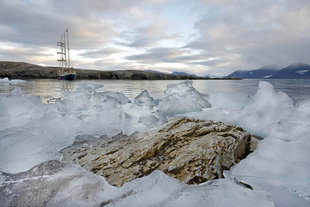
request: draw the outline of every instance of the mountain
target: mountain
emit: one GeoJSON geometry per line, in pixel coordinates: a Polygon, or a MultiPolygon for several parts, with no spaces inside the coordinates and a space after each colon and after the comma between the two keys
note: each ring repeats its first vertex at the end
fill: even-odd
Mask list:
{"type": "Polygon", "coordinates": [[[303,63],[295,63],[279,70],[276,66],[265,66],[261,68],[255,70],[243,71],[239,70],[234,72],[227,76],[225,77],[229,78],[236,77],[234,78],[253,79],[310,79],[310,65],[303,63]]]}
{"type": "Polygon", "coordinates": [[[303,63],[294,63],[296,64],[292,64],[276,72],[271,78],[278,79],[310,79],[310,65],[303,63]]]}
{"type": "Polygon", "coordinates": [[[195,74],[190,74],[185,72],[181,72],[175,71],[170,74],[175,75],[184,75],[196,77],[198,76],[195,74]]]}
{"type": "Polygon", "coordinates": [[[271,77],[273,74],[277,72],[278,68],[278,66],[264,66],[258,69],[246,71],[240,70],[234,72],[227,76],[225,77],[232,78],[230,77],[235,77],[245,79],[262,79],[271,77]]]}

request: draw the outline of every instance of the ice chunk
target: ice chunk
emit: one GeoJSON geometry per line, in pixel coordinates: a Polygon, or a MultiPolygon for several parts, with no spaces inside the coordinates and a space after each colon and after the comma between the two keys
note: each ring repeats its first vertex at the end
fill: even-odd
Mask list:
{"type": "Polygon", "coordinates": [[[130,102],[130,101],[123,93],[117,92],[106,91],[102,92],[103,95],[112,97],[113,98],[119,102],[121,104],[131,103],[130,102]]]}
{"type": "Polygon", "coordinates": [[[130,103],[128,98],[124,94],[116,92],[99,92],[78,90],[73,92],[65,92],[62,97],[61,100],[57,101],[58,111],[62,116],[74,117],[80,120],[80,126],[81,133],[87,133],[95,135],[105,134],[109,136],[112,136],[122,132],[129,135],[137,131],[145,129],[146,125],[138,124],[139,114],[143,114],[147,113],[149,116],[150,110],[148,109],[138,109],[133,109],[134,105],[130,103]]]}
{"type": "Polygon", "coordinates": [[[236,104],[232,104],[236,107],[227,106],[227,107],[221,105],[217,103],[216,97],[223,101],[228,99],[221,96],[213,96],[212,101],[218,107],[214,107],[209,109],[205,109],[201,112],[197,113],[186,114],[186,116],[194,118],[203,119],[211,119],[217,121],[221,121],[233,124],[242,127],[250,133],[264,137],[268,135],[271,131],[274,128],[283,120],[289,117],[292,112],[294,108],[293,102],[285,93],[281,92],[275,92],[272,85],[269,83],[260,81],[258,90],[254,97],[253,97],[247,101],[245,97],[241,100],[245,103],[248,102],[242,109],[240,104],[238,108],[236,104]]]}
{"type": "Polygon", "coordinates": [[[109,92],[111,91],[102,92],[88,91],[79,90],[72,92],[63,92],[61,99],[57,101],[58,108],[59,112],[63,115],[75,114],[77,117],[81,118],[88,115],[93,114],[98,114],[102,111],[110,110],[114,108],[117,110],[120,106],[120,104],[125,104],[130,102],[128,98],[124,94],[117,92],[109,92]]]}
{"type": "MultiPolygon", "coordinates": [[[[81,134],[102,135],[106,134],[112,136],[122,132],[125,134],[130,134],[143,129],[147,126],[140,123],[124,112],[118,100],[109,95],[92,91],[79,90],[72,92],[64,92],[61,100],[56,101],[56,104],[43,104],[38,96],[23,95],[20,89],[16,88],[10,95],[1,95],[0,98],[0,161],[0,169],[6,172],[18,172],[26,170],[35,165],[46,160],[58,157],[58,150],[73,143],[75,135],[81,134]]],[[[126,96],[118,94],[117,98],[126,96]]]]}
{"type": "Polygon", "coordinates": [[[219,180],[207,183],[197,186],[193,186],[187,185],[175,179],[170,177],[159,171],[155,171],[148,176],[129,182],[119,189],[119,195],[128,195],[122,199],[112,199],[107,206],[184,206],[188,207],[193,206],[213,206],[211,207],[234,206],[274,206],[272,200],[265,193],[249,190],[227,180],[219,180]]]}
{"type": "Polygon", "coordinates": [[[26,170],[33,166],[49,159],[54,159],[60,156],[56,153],[59,149],[72,143],[76,128],[76,122],[58,116],[56,108],[54,105],[46,105],[41,102],[39,98],[30,96],[31,97],[21,96],[18,97],[12,96],[2,97],[1,96],[0,101],[4,107],[0,109],[7,111],[0,120],[1,124],[0,133],[0,170],[7,172],[18,172],[26,170]]]}
{"type": "Polygon", "coordinates": [[[101,88],[104,86],[100,83],[97,83],[88,81],[86,82],[79,82],[77,89],[77,91],[84,91],[93,92],[97,89],[101,88]]]}
{"type": "Polygon", "coordinates": [[[4,83],[15,84],[24,83],[27,81],[23,80],[17,79],[10,80],[6,77],[4,78],[0,78],[0,83],[4,83]]]}
{"type": "Polygon", "coordinates": [[[141,92],[135,99],[134,103],[140,106],[155,106],[157,104],[155,100],[150,96],[147,90],[145,90],[141,92]]]}
{"type": "Polygon", "coordinates": [[[167,90],[165,92],[164,97],[159,103],[157,111],[161,120],[164,121],[173,116],[178,114],[182,114],[195,111],[200,111],[201,109],[211,107],[211,105],[205,98],[205,96],[192,87],[192,81],[186,81],[178,84],[171,84],[167,86],[167,90]]]}
{"type": "Polygon", "coordinates": [[[9,82],[9,80],[6,76],[5,78],[0,78],[0,83],[5,83],[9,82]]]}
{"type": "Polygon", "coordinates": [[[255,206],[274,207],[273,202],[268,194],[245,188],[225,179],[215,181],[196,186],[190,186],[185,184],[180,181],[170,177],[159,171],[155,171],[151,174],[145,177],[131,181],[120,188],[113,187],[108,184],[103,177],[98,176],[84,170],[70,163],[65,164],[52,160],[35,167],[27,172],[14,175],[1,175],[0,179],[3,187],[0,187],[0,201],[5,206],[12,206],[14,203],[17,206],[106,206],[142,206],[206,206],[219,207],[226,206],[237,207],[250,206],[257,207],[255,206]]]}
{"type": "Polygon", "coordinates": [[[157,125],[158,123],[158,118],[155,113],[150,106],[139,106],[135,104],[127,104],[122,106],[123,109],[126,113],[128,115],[131,117],[132,122],[138,123],[140,125],[135,124],[131,124],[131,126],[135,126],[136,127],[136,131],[142,131],[146,129],[146,127],[152,127],[157,125]]]}
{"type": "Polygon", "coordinates": [[[152,114],[148,114],[150,115],[141,116],[138,121],[138,123],[142,123],[147,126],[149,127],[153,127],[157,125],[159,121],[158,117],[152,114]]]}
{"type": "Polygon", "coordinates": [[[13,175],[3,174],[0,173],[0,181],[2,184],[0,187],[0,198],[1,206],[102,206],[101,203],[109,198],[114,198],[116,194],[117,189],[106,182],[103,177],[95,175],[75,166],[72,163],[64,164],[54,160],[51,160],[35,167],[26,172],[13,175]]]}
{"type": "MultiPolygon", "coordinates": [[[[310,193],[310,150],[310,141],[309,137],[310,131],[310,100],[301,104],[284,120],[276,127],[272,131],[264,140],[260,142],[256,151],[246,159],[240,162],[233,170],[233,175],[238,177],[253,185],[258,189],[269,191],[276,196],[279,203],[281,199],[281,191],[285,192],[292,200],[285,205],[290,206],[298,206],[294,204],[295,200],[301,197],[309,201],[310,193]]],[[[300,205],[304,207],[308,205],[300,205]]],[[[303,203],[306,201],[300,201],[303,203]]]]}
{"type": "Polygon", "coordinates": [[[3,115],[0,119],[1,123],[0,130],[11,127],[19,127],[32,121],[32,119],[39,118],[43,115],[46,109],[46,105],[42,103],[39,97],[27,96],[23,96],[21,89],[17,87],[8,95],[1,95],[0,98],[1,107],[0,110],[3,115]]]}
{"type": "Polygon", "coordinates": [[[234,109],[238,109],[242,108],[249,102],[251,98],[248,95],[240,93],[216,92],[211,92],[209,96],[208,100],[211,104],[213,108],[228,110],[234,109]]]}
{"type": "Polygon", "coordinates": [[[61,156],[57,153],[57,148],[50,139],[44,137],[44,134],[37,128],[31,128],[27,130],[8,130],[5,132],[1,131],[1,133],[5,133],[5,138],[2,137],[0,141],[0,170],[6,172],[12,173],[19,172],[29,169],[35,165],[45,161],[49,159],[56,159],[61,156]]]}
{"type": "Polygon", "coordinates": [[[86,134],[81,134],[83,135],[78,135],[76,136],[73,144],[80,144],[86,142],[91,142],[95,141],[98,137],[92,135],[86,134]]]}
{"type": "Polygon", "coordinates": [[[288,117],[291,113],[294,108],[293,102],[285,93],[281,92],[275,92],[272,85],[267,82],[259,81],[259,87],[256,94],[248,104],[244,108],[238,116],[238,120],[236,124],[243,127],[247,130],[254,134],[257,134],[261,136],[266,136],[270,130],[277,126],[278,122],[288,117]]]}

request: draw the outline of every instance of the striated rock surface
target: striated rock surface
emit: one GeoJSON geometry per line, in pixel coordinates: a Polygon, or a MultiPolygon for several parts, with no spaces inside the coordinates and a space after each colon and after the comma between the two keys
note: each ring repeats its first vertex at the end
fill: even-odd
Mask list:
{"type": "Polygon", "coordinates": [[[196,184],[222,177],[223,170],[227,170],[246,156],[256,148],[257,140],[242,129],[235,126],[218,122],[200,120],[184,118],[176,118],[153,130],[142,134],[134,134],[130,137],[118,136],[109,139],[105,137],[96,140],[92,139],[83,143],[75,144],[62,150],[63,157],[62,162],[72,161],[77,163],[85,169],[99,175],[104,176],[109,183],[116,186],[121,186],[126,182],[149,174],[156,170],[160,170],[168,175],[183,181],[188,184],[196,184]]]}

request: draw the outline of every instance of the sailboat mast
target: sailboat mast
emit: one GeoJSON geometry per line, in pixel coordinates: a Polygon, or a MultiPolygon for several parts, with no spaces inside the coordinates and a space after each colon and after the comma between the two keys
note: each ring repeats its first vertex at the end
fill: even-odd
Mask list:
{"type": "MultiPolygon", "coordinates": [[[[61,55],[62,51],[62,47],[60,47],[60,52],[57,52],[57,54],[60,54],[60,59],[58,60],[60,64],[61,69],[63,65],[63,64],[62,60],[61,62],[62,58],[62,53],[61,55]]],[[[58,42],[58,47],[62,42],[62,35],[61,38],[60,42],[58,42]]]]}
{"type": "Polygon", "coordinates": [[[60,69],[58,69],[58,79],[65,80],[75,80],[76,78],[76,73],[74,69],[69,69],[72,67],[71,62],[70,55],[69,40],[69,36],[68,29],[66,29],[62,36],[61,34],[61,38],[60,42],[57,42],[57,46],[61,47],[60,48],[60,51],[56,53],[61,57],[56,61],[60,61],[60,69]]]}
{"type": "Polygon", "coordinates": [[[65,68],[67,68],[67,57],[66,44],[66,35],[64,31],[64,50],[65,62],[64,60],[65,64],[65,68]]]}
{"type": "Polygon", "coordinates": [[[67,45],[68,59],[68,68],[72,67],[71,66],[70,59],[69,46],[69,34],[68,29],[66,29],[67,37],[67,45]]]}
{"type": "Polygon", "coordinates": [[[60,55],[60,61],[59,59],[61,67],[63,70],[64,65],[63,60],[64,62],[64,55],[63,51],[64,53],[63,48],[63,37],[61,34],[61,41],[59,43],[60,48],[61,52],[59,53],[60,55]]]}

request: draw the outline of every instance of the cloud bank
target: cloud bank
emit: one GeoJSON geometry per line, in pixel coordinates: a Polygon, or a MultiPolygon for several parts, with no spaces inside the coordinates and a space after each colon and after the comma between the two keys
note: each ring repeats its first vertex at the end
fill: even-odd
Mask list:
{"type": "Polygon", "coordinates": [[[193,1],[159,0],[148,1],[144,0],[76,0],[52,1],[42,0],[38,1],[26,0],[1,0],[0,15],[0,60],[22,61],[45,65],[57,65],[56,58],[56,43],[64,30],[69,27],[72,50],[72,59],[75,67],[105,70],[120,70],[124,69],[157,70],[166,72],[181,71],[203,75],[225,75],[237,69],[252,69],[271,64],[285,66],[294,62],[303,62],[310,63],[310,23],[310,0],[264,0],[258,1],[236,0],[222,0],[218,1],[208,0],[193,1]]]}

